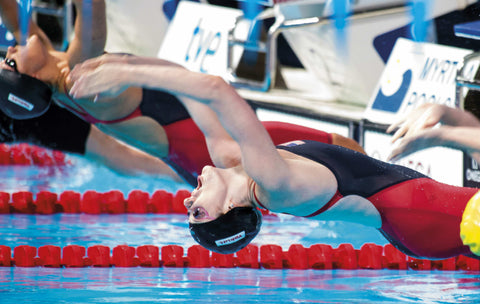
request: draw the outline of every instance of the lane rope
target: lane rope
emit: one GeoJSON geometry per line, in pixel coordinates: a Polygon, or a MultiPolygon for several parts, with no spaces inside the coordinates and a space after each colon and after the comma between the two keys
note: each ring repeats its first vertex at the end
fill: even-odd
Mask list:
{"type": "Polygon", "coordinates": [[[390,244],[384,246],[368,243],[356,250],[351,244],[342,244],[337,248],[323,244],[313,245],[307,248],[299,244],[292,244],[287,251],[283,251],[281,246],[272,244],[258,246],[251,244],[234,254],[224,255],[209,251],[199,245],[194,245],[188,248],[185,256],[183,247],[178,245],[168,245],[161,247],[149,245],[134,247],[126,245],[119,245],[111,249],[107,246],[97,245],[86,247],[75,245],[69,245],[62,248],[54,245],[46,245],[38,248],[27,245],[20,245],[13,248],[6,246],[0,245],[0,266],[7,267],[50,267],[55,268],[68,267],[149,267],[236,268],[275,269],[310,269],[325,270],[344,269],[348,270],[363,269],[377,270],[382,269],[398,270],[451,271],[459,270],[464,271],[480,271],[480,260],[464,256],[460,256],[442,260],[434,260],[418,259],[407,256],[390,244]]]}
{"type": "Polygon", "coordinates": [[[106,192],[99,192],[92,190],[86,191],[82,194],[76,191],[68,190],[59,194],[48,191],[39,191],[36,195],[29,191],[20,191],[12,193],[4,192],[0,192],[0,214],[13,214],[17,213],[24,214],[44,214],[67,213],[106,214],[114,214],[133,213],[144,214],[149,213],[166,214],[171,213],[186,214],[186,209],[183,204],[183,200],[191,194],[188,190],[179,190],[175,194],[162,190],[157,190],[151,195],[147,192],[140,190],[134,190],[129,193],[127,199],[120,190],[113,190],[106,192]]]}
{"type": "Polygon", "coordinates": [[[22,165],[26,166],[30,165],[45,166],[63,166],[72,164],[66,159],[66,155],[62,152],[32,145],[26,143],[14,144],[10,144],[0,143],[0,165],[22,165]]]}
{"type": "MultiPolygon", "coordinates": [[[[164,190],[157,190],[151,194],[142,190],[133,190],[129,192],[126,198],[121,190],[113,190],[105,192],[100,192],[93,190],[88,190],[83,193],[71,190],[67,190],[59,194],[48,191],[39,191],[36,195],[29,191],[20,191],[12,193],[4,192],[0,192],[0,214],[44,214],[67,213],[106,214],[122,214],[126,213],[147,214],[151,213],[158,214],[186,214],[187,211],[183,203],[185,198],[190,196],[190,190],[178,190],[175,194],[164,190]]],[[[274,215],[274,214],[262,209],[263,215],[274,215]]]]}

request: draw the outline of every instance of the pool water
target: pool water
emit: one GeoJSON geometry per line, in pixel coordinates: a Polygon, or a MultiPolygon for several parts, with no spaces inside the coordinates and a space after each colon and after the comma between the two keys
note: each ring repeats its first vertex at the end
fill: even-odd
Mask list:
{"type": "Polygon", "coordinates": [[[255,303],[259,302],[270,303],[471,303],[478,302],[478,291],[480,280],[476,274],[440,272],[433,273],[403,272],[383,270],[341,270],[326,271],[304,270],[258,270],[238,268],[225,269],[211,268],[206,269],[184,268],[66,268],[62,269],[46,268],[0,268],[0,290],[3,303],[176,303],[255,303]]]}
{"type": "MultiPolygon", "coordinates": [[[[183,303],[187,302],[202,303],[374,303],[474,303],[480,302],[480,276],[478,272],[457,271],[375,270],[282,270],[231,268],[171,268],[165,267],[149,268],[145,267],[123,268],[119,267],[95,268],[0,267],[0,303],[183,303]]],[[[124,244],[135,247],[143,245],[179,245],[186,249],[195,244],[189,234],[186,215],[136,214],[107,215],[68,214],[40,215],[6,214],[0,216],[0,244],[13,248],[19,245],[28,245],[36,247],[51,245],[62,247],[69,245],[91,246],[102,245],[113,247],[124,244]]],[[[58,168],[9,166],[0,167],[0,187],[6,192],[47,190],[57,193],[68,190],[83,192],[90,190],[105,192],[111,190],[120,190],[126,195],[132,190],[141,190],[152,193],[159,188],[173,193],[185,186],[146,177],[133,177],[120,176],[100,165],[70,155],[72,166],[58,168]]],[[[255,245],[278,244],[286,251],[291,244],[301,244],[306,247],[316,244],[329,244],[335,248],[340,244],[349,243],[358,249],[365,243],[388,244],[376,230],[349,223],[315,221],[287,216],[265,217],[263,229],[255,240],[255,245]]]]}

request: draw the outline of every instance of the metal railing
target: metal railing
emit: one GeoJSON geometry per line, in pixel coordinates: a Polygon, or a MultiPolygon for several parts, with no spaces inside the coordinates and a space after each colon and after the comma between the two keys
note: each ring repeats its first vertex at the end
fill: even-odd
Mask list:
{"type": "MultiPolygon", "coordinates": [[[[59,19],[59,23],[62,29],[62,39],[58,45],[55,45],[56,48],[60,50],[66,50],[68,46],[69,42],[73,29],[73,9],[71,0],[66,0],[61,4],[59,5],[37,0],[33,0],[31,6],[33,17],[34,18],[39,14],[53,17],[59,19]]],[[[15,44],[12,40],[10,44],[8,41],[2,41],[2,44],[0,46],[0,50],[5,51],[9,45],[15,44]]]]}
{"type": "Polygon", "coordinates": [[[73,29],[73,9],[71,0],[65,0],[63,4],[59,6],[48,3],[42,2],[43,1],[34,0],[32,4],[32,11],[33,13],[45,15],[54,17],[60,20],[62,25],[62,40],[58,48],[61,50],[67,50],[69,42],[73,29]]]}

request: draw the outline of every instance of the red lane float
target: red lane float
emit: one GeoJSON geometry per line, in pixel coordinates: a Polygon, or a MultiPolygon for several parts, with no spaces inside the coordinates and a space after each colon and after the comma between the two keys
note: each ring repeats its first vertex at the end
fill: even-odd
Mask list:
{"type": "MultiPolygon", "coordinates": [[[[190,191],[182,189],[173,194],[163,190],[157,190],[151,195],[147,192],[140,190],[131,190],[126,199],[121,191],[117,190],[113,190],[106,192],[99,192],[92,190],[87,190],[82,194],[78,192],[69,190],[58,194],[47,191],[40,191],[35,196],[32,192],[24,191],[15,192],[11,194],[6,192],[0,192],[0,214],[16,213],[29,214],[79,213],[94,214],[122,214],[126,213],[143,214],[153,213],[158,214],[186,214],[187,211],[183,203],[185,199],[190,196],[190,191]]],[[[268,212],[264,212],[265,215],[275,215],[268,212]]]]}
{"type": "Polygon", "coordinates": [[[0,214],[16,213],[29,214],[79,213],[94,214],[119,214],[128,213],[145,214],[149,213],[164,214],[176,213],[179,214],[186,214],[186,209],[183,204],[184,199],[190,195],[189,190],[180,190],[173,194],[163,190],[157,190],[151,195],[147,192],[136,190],[131,191],[126,199],[121,191],[117,190],[112,190],[104,193],[91,190],[86,191],[82,194],[75,191],[68,190],[59,195],[48,191],[40,191],[34,196],[33,192],[23,191],[15,192],[11,194],[6,192],[0,192],[0,214]]]}
{"type": "Polygon", "coordinates": [[[0,146],[0,165],[23,165],[52,166],[64,166],[70,164],[66,159],[66,155],[62,152],[24,143],[16,144],[8,144],[2,143],[0,146]]]}
{"type": "Polygon", "coordinates": [[[160,248],[153,245],[147,245],[136,247],[125,245],[118,245],[111,250],[108,246],[97,245],[86,248],[78,245],[69,245],[62,248],[52,245],[48,245],[37,248],[27,245],[19,245],[13,249],[13,258],[11,247],[0,245],[0,266],[5,267],[50,267],[54,268],[65,267],[154,267],[231,268],[238,267],[260,269],[314,269],[321,270],[344,269],[378,269],[440,271],[445,270],[480,271],[480,261],[466,256],[433,261],[408,257],[401,253],[391,245],[380,246],[375,244],[365,244],[359,249],[354,249],[351,244],[342,244],[337,248],[333,248],[329,245],[319,244],[306,248],[299,244],[292,244],[286,252],[280,246],[271,244],[259,246],[250,244],[245,248],[234,254],[219,254],[208,250],[198,245],[189,246],[185,257],[183,247],[176,245],[167,245],[160,248]],[[392,254],[396,250],[399,254],[392,254]]]}

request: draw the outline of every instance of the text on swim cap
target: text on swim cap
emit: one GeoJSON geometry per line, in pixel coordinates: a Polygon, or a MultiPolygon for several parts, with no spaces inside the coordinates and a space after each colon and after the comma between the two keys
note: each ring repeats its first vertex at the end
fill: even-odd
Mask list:
{"type": "Polygon", "coordinates": [[[9,93],[8,98],[9,101],[17,105],[30,111],[34,108],[33,104],[30,103],[25,100],[18,97],[11,93],[9,93]]]}
{"type": "Polygon", "coordinates": [[[231,244],[236,242],[244,238],[245,238],[245,231],[243,231],[239,233],[229,237],[223,239],[217,240],[215,242],[218,247],[223,246],[231,244]]]}

